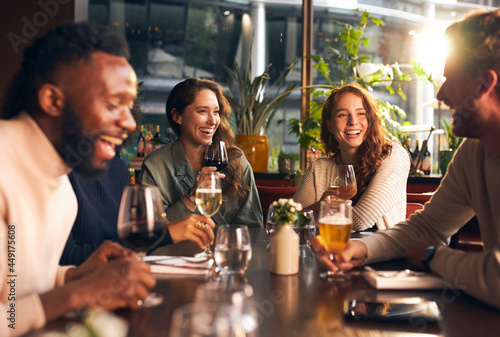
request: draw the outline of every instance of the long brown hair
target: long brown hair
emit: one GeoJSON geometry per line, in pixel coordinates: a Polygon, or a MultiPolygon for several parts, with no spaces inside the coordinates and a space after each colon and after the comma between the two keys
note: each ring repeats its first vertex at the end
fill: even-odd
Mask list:
{"type": "Polygon", "coordinates": [[[369,94],[363,87],[356,83],[352,83],[337,88],[333,90],[325,103],[322,111],[321,134],[321,139],[324,145],[327,156],[335,156],[341,152],[338,142],[332,133],[328,130],[327,123],[331,118],[336,105],[344,93],[351,93],[362,99],[367,116],[368,125],[364,141],[359,147],[356,152],[355,172],[358,192],[353,199],[354,203],[357,202],[368,185],[372,177],[380,166],[382,161],[388,156],[392,148],[391,142],[388,137],[378,112],[378,105],[374,97],[369,94]]]}
{"type": "Polygon", "coordinates": [[[220,123],[213,137],[213,141],[223,141],[226,143],[228,155],[228,165],[223,171],[227,177],[223,181],[223,190],[224,194],[231,198],[236,198],[243,200],[248,193],[249,187],[241,183],[241,176],[243,167],[242,158],[243,153],[236,145],[235,137],[230,126],[229,122],[231,114],[231,109],[229,104],[220,85],[214,81],[205,79],[189,78],[179,83],[173,88],[168,97],[166,104],[166,113],[169,124],[179,138],[181,134],[180,125],[173,120],[172,110],[175,109],[182,115],[186,107],[193,103],[198,93],[202,90],[207,89],[212,91],[217,97],[219,108],[220,123]]]}

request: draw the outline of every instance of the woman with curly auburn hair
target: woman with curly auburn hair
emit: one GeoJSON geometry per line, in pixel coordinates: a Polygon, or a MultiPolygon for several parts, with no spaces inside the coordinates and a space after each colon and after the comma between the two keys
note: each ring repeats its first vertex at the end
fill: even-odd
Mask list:
{"type": "Polygon", "coordinates": [[[224,141],[227,147],[228,157],[228,166],[220,172],[223,195],[223,202],[221,208],[212,218],[217,225],[233,224],[237,223],[260,228],[263,223],[261,206],[251,167],[243,153],[235,144],[235,137],[229,125],[231,110],[221,86],[212,80],[190,78],[177,84],[169,94],[166,104],[166,112],[169,123],[178,138],[173,144],[168,144],[150,154],[144,161],[139,178],[141,184],[158,186],[161,191],[168,221],[174,221],[195,213],[199,213],[194,202],[194,192],[199,171],[215,171],[215,167],[202,167],[206,147],[214,141],[224,141]]]}
{"type": "Polygon", "coordinates": [[[320,158],[313,162],[306,172],[294,200],[315,211],[319,210],[319,203],[335,193],[328,189],[333,170],[336,165],[354,165],[357,184],[357,194],[352,198],[353,204],[353,229],[359,231],[371,228],[376,229],[386,229],[404,219],[406,214],[406,187],[410,164],[408,153],[399,143],[389,140],[381,121],[376,100],[358,84],[352,83],[334,89],[326,101],[322,111],[321,138],[324,144],[327,157],[320,158]]]}

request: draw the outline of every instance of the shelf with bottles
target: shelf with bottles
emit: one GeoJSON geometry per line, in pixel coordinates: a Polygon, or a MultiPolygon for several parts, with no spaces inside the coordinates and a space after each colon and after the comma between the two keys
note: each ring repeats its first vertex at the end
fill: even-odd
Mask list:
{"type": "Polygon", "coordinates": [[[415,125],[401,126],[400,129],[401,134],[407,134],[401,138],[403,138],[403,145],[409,153],[411,165],[409,176],[420,176],[437,174],[439,170],[438,156],[436,154],[441,150],[441,137],[444,133],[444,130],[440,129],[436,129],[434,125],[428,124],[421,124],[419,125],[415,125]],[[428,133],[425,139],[420,134],[419,136],[409,137],[413,133],[428,133]],[[438,137],[436,142],[431,136],[438,137]],[[411,146],[415,143],[414,147],[411,146]]]}

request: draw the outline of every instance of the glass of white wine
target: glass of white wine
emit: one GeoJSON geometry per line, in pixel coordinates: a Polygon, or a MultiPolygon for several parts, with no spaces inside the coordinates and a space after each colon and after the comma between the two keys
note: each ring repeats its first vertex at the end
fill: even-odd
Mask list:
{"type": "Polygon", "coordinates": [[[333,176],[329,188],[330,191],[334,191],[337,195],[327,199],[328,200],[349,200],[356,195],[357,191],[357,187],[354,169],[353,165],[335,165],[333,172],[333,176]]]}
{"type": "MultiPolygon", "coordinates": [[[[222,203],[222,192],[219,172],[200,172],[195,195],[195,202],[197,207],[201,214],[210,217],[216,214],[219,210],[222,203]]],[[[210,248],[210,244],[207,239],[205,249],[202,253],[195,255],[198,257],[212,257],[213,253],[210,248]]]]}

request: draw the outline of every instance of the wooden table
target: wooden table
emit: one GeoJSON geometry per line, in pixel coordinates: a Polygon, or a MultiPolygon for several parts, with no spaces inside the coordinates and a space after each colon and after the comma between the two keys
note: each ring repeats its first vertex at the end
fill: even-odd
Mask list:
{"type": "MultiPolygon", "coordinates": [[[[353,276],[351,281],[340,283],[330,283],[319,278],[317,264],[312,253],[301,261],[299,274],[291,276],[279,276],[270,273],[267,260],[267,247],[269,240],[264,229],[250,229],[253,248],[253,256],[245,277],[254,289],[254,298],[259,316],[259,337],[288,336],[423,336],[438,336],[468,337],[493,336],[500,331],[500,312],[487,306],[465,294],[453,289],[447,289],[440,291],[377,291],[368,284],[360,274],[353,276]],[[395,297],[420,297],[436,301],[442,311],[443,319],[439,324],[429,325],[418,324],[414,325],[393,323],[344,321],[342,311],[343,300],[356,299],[386,300],[395,297]]],[[[141,309],[136,311],[122,310],[115,311],[118,315],[124,317],[130,324],[129,336],[146,337],[169,335],[171,315],[174,309],[193,301],[196,286],[208,281],[205,277],[164,275],[159,277],[154,291],[164,295],[165,300],[162,305],[148,309],[141,309]]],[[[196,247],[187,241],[158,249],[154,253],[174,255],[193,255],[196,251],[196,247]]],[[[44,331],[60,330],[69,322],[65,318],[48,324],[44,331]]],[[[390,269],[396,266],[405,267],[403,261],[393,261],[389,263],[372,265],[380,269],[390,269]]]]}

